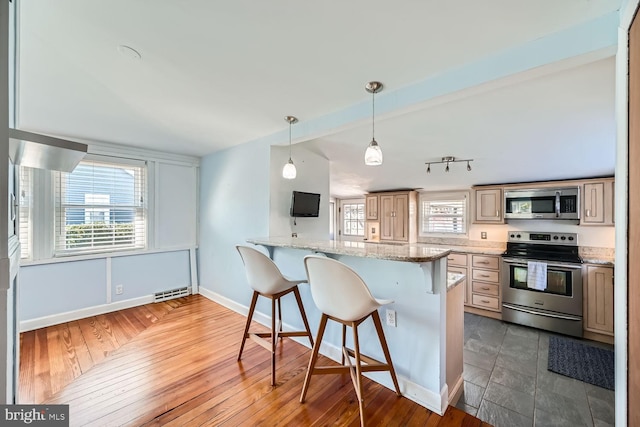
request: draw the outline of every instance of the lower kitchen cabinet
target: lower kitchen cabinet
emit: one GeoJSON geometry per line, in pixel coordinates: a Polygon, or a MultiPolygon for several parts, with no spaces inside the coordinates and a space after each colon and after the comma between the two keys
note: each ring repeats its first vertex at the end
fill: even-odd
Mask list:
{"type": "Polygon", "coordinates": [[[464,304],[466,305],[469,303],[470,295],[467,278],[469,277],[468,270],[468,255],[463,253],[456,253],[452,252],[447,256],[448,266],[447,271],[453,273],[462,274],[466,276],[463,282],[460,286],[463,286],[464,292],[464,304]]]}
{"type": "Polygon", "coordinates": [[[612,336],[614,333],[614,279],[613,268],[599,265],[585,265],[586,271],[584,282],[585,295],[584,310],[584,330],[592,332],[612,336]]]}
{"type": "Polygon", "coordinates": [[[469,306],[494,312],[501,312],[500,270],[500,256],[481,255],[471,254],[471,280],[470,297],[469,306]]]}

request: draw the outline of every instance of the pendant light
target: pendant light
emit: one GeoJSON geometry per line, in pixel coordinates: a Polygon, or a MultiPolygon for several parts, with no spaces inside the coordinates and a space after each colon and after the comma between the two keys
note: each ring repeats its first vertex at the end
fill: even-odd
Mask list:
{"type": "Polygon", "coordinates": [[[372,139],[365,152],[365,164],[369,166],[377,166],[382,164],[383,160],[382,152],[375,138],[375,94],[381,91],[383,87],[382,83],[375,81],[373,81],[368,83],[365,87],[367,91],[372,94],[372,139]]]}
{"type": "Polygon", "coordinates": [[[289,124],[289,159],[283,168],[282,173],[283,178],[288,179],[295,179],[297,174],[296,168],[292,160],[291,155],[291,125],[298,121],[296,117],[290,116],[286,116],[285,119],[289,124]]]}

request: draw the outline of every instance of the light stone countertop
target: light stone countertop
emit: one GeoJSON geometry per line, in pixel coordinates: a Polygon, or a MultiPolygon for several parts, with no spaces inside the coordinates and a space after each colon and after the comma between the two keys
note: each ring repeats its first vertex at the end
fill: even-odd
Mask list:
{"type": "Polygon", "coordinates": [[[397,244],[321,240],[285,237],[260,237],[246,239],[248,243],[265,246],[303,249],[325,253],[396,261],[420,263],[434,261],[445,257],[451,252],[448,247],[417,243],[413,244],[397,244]]]}
{"type": "Polygon", "coordinates": [[[613,258],[587,258],[583,257],[583,263],[586,264],[595,264],[605,266],[614,267],[615,263],[615,259],[613,258]]]}
{"type": "Polygon", "coordinates": [[[451,290],[452,289],[458,285],[463,282],[466,276],[463,274],[448,272],[447,275],[447,291],[451,290]]]}

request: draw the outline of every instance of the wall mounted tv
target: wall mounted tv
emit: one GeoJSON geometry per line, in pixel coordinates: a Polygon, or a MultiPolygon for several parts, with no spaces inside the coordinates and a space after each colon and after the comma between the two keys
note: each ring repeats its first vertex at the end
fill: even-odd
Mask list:
{"type": "Polygon", "coordinates": [[[320,194],[304,192],[293,191],[291,204],[290,215],[293,217],[319,217],[320,194]]]}

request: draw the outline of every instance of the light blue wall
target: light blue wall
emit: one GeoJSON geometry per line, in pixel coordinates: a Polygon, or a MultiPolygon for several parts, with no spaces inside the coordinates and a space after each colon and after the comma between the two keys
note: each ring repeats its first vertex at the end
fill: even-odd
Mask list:
{"type": "Polygon", "coordinates": [[[112,258],[111,296],[114,302],[153,294],[159,292],[177,288],[190,286],[191,281],[190,274],[190,268],[189,251],[181,251],[147,254],[125,257],[112,258]],[[120,295],[116,295],[115,288],[119,285],[123,285],[125,291],[120,295]]]}
{"type": "Polygon", "coordinates": [[[243,265],[234,245],[246,244],[245,240],[250,237],[268,236],[269,230],[270,191],[269,186],[270,178],[270,145],[265,142],[252,142],[209,155],[203,158],[200,164],[200,219],[198,263],[199,267],[199,283],[201,288],[205,288],[244,305],[248,305],[251,295],[244,273],[243,265]]]}
{"type": "Polygon", "coordinates": [[[22,267],[20,271],[20,320],[26,320],[71,311],[106,303],[106,289],[105,285],[107,276],[106,259],[91,260],[22,267]]]}
{"type": "Polygon", "coordinates": [[[108,273],[108,263],[106,258],[54,263],[22,267],[20,271],[20,321],[26,321],[98,306],[120,301],[148,296],[158,292],[191,285],[189,250],[178,251],[118,257],[111,258],[110,279],[108,273]],[[115,289],[116,285],[124,285],[124,293],[116,296],[115,289]],[[107,299],[111,287],[111,302],[107,299]]]}

